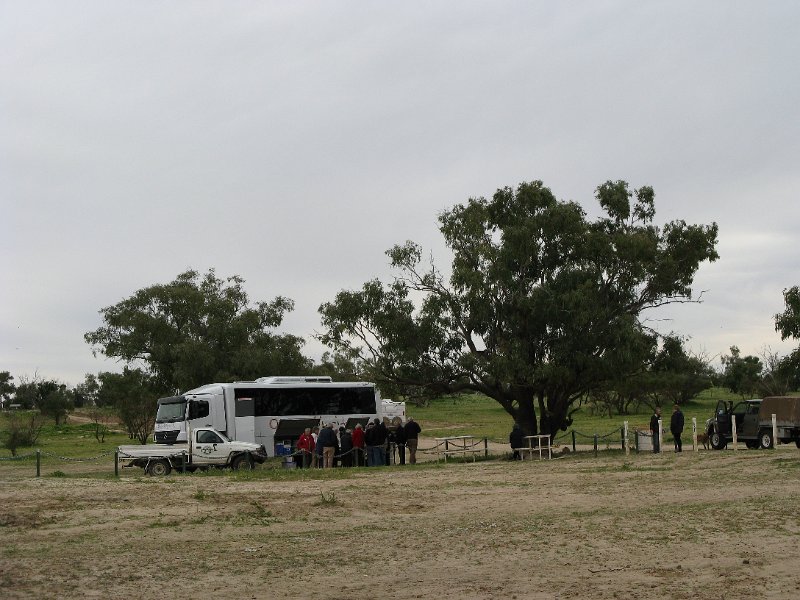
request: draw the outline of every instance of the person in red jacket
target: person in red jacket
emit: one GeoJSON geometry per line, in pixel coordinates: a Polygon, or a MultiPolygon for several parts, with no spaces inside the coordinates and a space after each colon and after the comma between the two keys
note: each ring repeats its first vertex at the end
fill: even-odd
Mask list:
{"type": "Polygon", "coordinates": [[[363,466],[363,454],[365,446],[365,434],[362,425],[358,423],[352,433],[352,443],[354,451],[355,459],[353,464],[356,466],[363,466]]]}
{"type": "Polygon", "coordinates": [[[310,428],[306,428],[303,434],[299,438],[296,445],[297,450],[302,452],[301,457],[302,459],[301,466],[307,469],[311,462],[311,456],[313,455],[315,448],[315,442],[310,428]]]}

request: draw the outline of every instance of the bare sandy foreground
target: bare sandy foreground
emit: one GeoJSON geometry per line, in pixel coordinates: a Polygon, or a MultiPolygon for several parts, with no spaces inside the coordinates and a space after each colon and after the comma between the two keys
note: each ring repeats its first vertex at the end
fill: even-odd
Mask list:
{"type": "Polygon", "coordinates": [[[174,475],[158,479],[125,472],[119,480],[20,476],[20,470],[0,466],[0,598],[354,598],[704,598],[790,598],[800,596],[800,451],[792,446],[772,451],[705,452],[661,455],[580,454],[550,461],[451,463],[369,469],[278,473],[275,480],[254,474],[174,475]]]}

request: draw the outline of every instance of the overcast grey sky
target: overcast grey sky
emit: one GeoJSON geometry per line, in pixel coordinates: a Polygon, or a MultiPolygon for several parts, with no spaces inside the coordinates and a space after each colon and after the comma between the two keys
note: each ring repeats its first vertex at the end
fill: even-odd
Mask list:
{"type": "Polygon", "coordinates": [[[285,295],[297,302],[283,329],[307,339],[306,353],[317,358],[324,349],[310,337],[320,328],[317,307],[343,288],[354,288],[374,277],[391,278],[384,250],[409,238],[423,244],[442,265],[450,263],[436,228],[438,212],[473,196],[489,196],[498,188],[540,178],[561,199],[579,201],[592,216],[598,213],[592,190],[608,179],[655,187],[658,223],[678,218],[697,223],[720,223],[719,262],[701,267],[695,290],[706,290],[703,304],[668,308],[657,314],[660,329],[690,336],[693,349],[717,356],[736,343],[745,353],[792,348],[775,334],[773,315],[783,309],[782,289],[800,283],[795,263],[800,205],[795,199],[800,161],[799,3],[787,1],[392,2],[0,1],[0,370],[79,383],[86,373],[120,368],[115,362],[94,358],[82,335],[101,325],[98,311],[151,284],[170,281],[186,268],[242,276],[253,301],[285,295]]]}

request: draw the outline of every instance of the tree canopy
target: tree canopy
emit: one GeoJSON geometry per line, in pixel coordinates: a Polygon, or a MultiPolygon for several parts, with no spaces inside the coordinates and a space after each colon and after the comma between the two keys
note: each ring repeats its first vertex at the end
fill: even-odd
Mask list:
{"type": "MultiPolygon", "coordinates": [[[[783,291],[785,310],[775,315],[775,328],[781,335],[782,341],[791,338],[796,340],[800,339],[800,287],[794,286],[783,291]]],[[[782,360],[775,370],[781,380],[785,382],[784,388],[796,389],[800,384],[800,348],[797,348],[782,360]]]]}
{"type": "Polygon", "coordinates": [[[650,334],[639,319],[644,310],[671,303],[692,301],[692,280],[701,263],[716,260],[717,227],[674,221],[660,227],[654,225],[654,193],[650,186],[631,191],[625,181],[607,182],[598,187],[595,195],[605,215],[591,221],[578,203],[558,200],[539,180],[497,190],[492,199],[474,198],[439,215],[439,228],[453,255],[449,279],[433,263],[425,264],[421,247],[409,241],[386,252],[399,275],[388,285],[373,279],[356,291],[341,291],[334,300],[319,307],[325,331],[318,337],[337,351],[355,352],[377,380],[438,393],[477,391],[494,398],[528,432],[536,431],[538,411],[540,431],[552,433],[570,424],[569,409],[577,398],[602,382],[640,367],[640,348],[650,334]]]}
{"type": "Polygon", "coordinates": [[[192,270],[180,274],[172,283],[154,285],[137,291],[129,298],[100,310],[105,325],[85,335],[86,342],[93,346],[93,351],[118,359],[132,369],[143,368],[151,378],[153,386],[161,391],[184,390],[211,382],[254,378],[272,373],[295,374],[307,371],[312,363],[301,354],[302,338],[273,331],[282,323],[284,315],[294,308],[290,299],[279,296],[270,302],[258,302],[251,306],[243,286],[244,280],[237,276],[219,279],[213,269],[203,276],[192,270]]]}

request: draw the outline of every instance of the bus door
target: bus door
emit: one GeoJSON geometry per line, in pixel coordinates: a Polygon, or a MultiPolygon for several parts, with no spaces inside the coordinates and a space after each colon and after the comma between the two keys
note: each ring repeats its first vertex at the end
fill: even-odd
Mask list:
{"type": "Polygon", "coordinates": [[[212,426],[217,430],[223,432],[227,432],[227,423],[224,403],[225,401],[224,397],[221,393],[212,395],[209,400],[212,426]]]}
{"type": "Polygon", "coordinates": [[[235,424],[236,440],[245,442],[256,443],[255,434],[254,398],[250,397],[237,397],[235,400],[235,424]]]}

